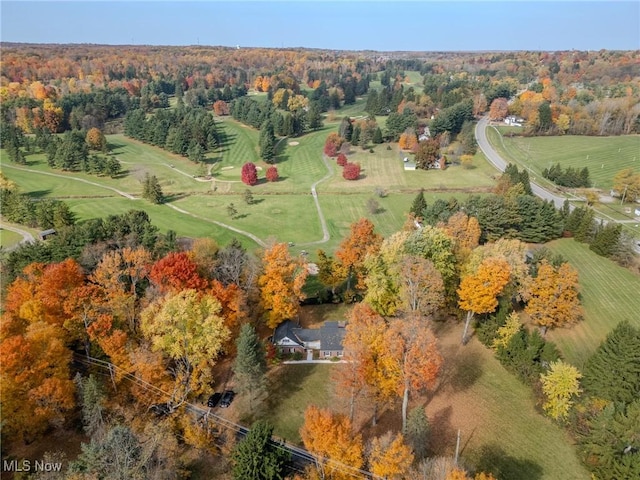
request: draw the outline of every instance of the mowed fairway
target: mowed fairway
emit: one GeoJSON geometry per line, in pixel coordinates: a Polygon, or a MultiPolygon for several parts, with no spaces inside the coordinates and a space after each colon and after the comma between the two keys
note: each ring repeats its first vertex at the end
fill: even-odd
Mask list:
{"type": "Polygon", "coordinates": [[[549,243],[548,247],[563,256],[578,272],[582,303],[585,310],[584,320],[567,329],[558,329],[547,334],[548,338],[557,344],[568,361],[580,368],[612,329],[620,322],[625,320],[640,328],[640,277],[619,266],[612,261],[597,255],[589,249],[587,245],[577,242],[572,239],[561,239],[549,243]]]}
{"type": "Polygon", "coordinates": [[[588,166],[591,182],[598,188],[607,191],[612,188],[614,175],[624,168],[632,168],[640,173],[640,135],[615,136],[611,137],[571,136],[535,137],[503,136],[504,147],[494,128],[489,128],[488,133],[491,143],[508,159],[519,162],[521,166],[532,169],[535,175],[542,175],[542,171],[554,164],[559,163],[563,168],[572,167],[581,169],[588,166]]]}

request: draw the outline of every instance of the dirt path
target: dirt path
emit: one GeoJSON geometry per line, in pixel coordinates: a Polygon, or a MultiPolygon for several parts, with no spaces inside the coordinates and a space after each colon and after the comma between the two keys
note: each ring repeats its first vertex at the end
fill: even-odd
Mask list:
{"type": "Polygon", "coordinates": [[[316,188],[318,184],[328,179],[333,175],[333,171],[330,165],[327,160],[327,158],[323,153],[322,158],[324,163],[328,171],[326,175],[314,183],[313,183],[311,187],[311,191],[318,213],[323,233],[323,238],[317,241],[298,244],[301,246],[308,246],[320,244],[325,243],[330,239],[330,235],[327,227],[326,220],[322,211],[321,207],[319,203],[318,196],[316,188]]]}

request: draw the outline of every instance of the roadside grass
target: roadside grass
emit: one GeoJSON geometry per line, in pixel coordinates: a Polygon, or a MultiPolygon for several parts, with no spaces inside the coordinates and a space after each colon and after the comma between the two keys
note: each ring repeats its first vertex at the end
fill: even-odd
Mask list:
{"type": "MultiPolygon", "coordinates": [[[[580,169],[588,167],[592,183],[596,187],[608,192],[613,186],[613,178],[617,172],[626,168],[632,168],[640,173],[640,135],[633,135],[602,137],[588,136],[568,136],[540,137],[502,136],[505,148],[501,148],[500,152],[513,161],[518,161],[520,165],[526,168],[531,168],[534,174],[541,177],[544,169],[558,163],[564,168],[571,167],[580,169]]],[[[488,131],[493,133],[489,135],[493,147],[502,146],[495,129],[490,127],[488,131]]]]}
{"type": "Polygon", "coordinates": [[[274,434],[296,444],[301,443],[299,431],[304,422],[304,413],[308,405],[312,404],[321,407],[327,407],[329,403],[331,384],[330,379],[331,371],[337,366],[330,364],[293,364],[273,366],[268,374],[270,395],[266,402],[266,407],[261,419],[269,421],[274,427],[274,434]]]}
{"type": "Polygon", "coordinates": [[[557,344],[566,359],[580,369],[586,361],[608,334],[619,322],[625,320],[640,328],[640,302],[638,298],[640,290],[640,277],[610,260],[600,256],[591,251],[588,246],[571,239],[560,239],[546,244],[552,251],[559,253],[578,271],[581,296],[581,300],[585,311],[584,320],[569,328],[562,328],[548,332],[547,337],[557,344]]]}
{"type": "Polygon", "coordinates": [[[0,248],[6,248],[11,247],[19,243],[23,239],[22,235],[12,231],[4,229],[0,226],[0,248]]]}

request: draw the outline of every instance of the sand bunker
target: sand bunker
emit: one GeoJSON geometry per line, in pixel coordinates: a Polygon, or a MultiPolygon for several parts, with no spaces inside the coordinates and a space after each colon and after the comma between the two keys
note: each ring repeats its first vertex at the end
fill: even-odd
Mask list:
{"type": "Polygon", "coordinates": [[[288,145],[292,146],[296,146],[299,145],[299,142],[295,141],[290,141],[292,142],[288,142],[288,145]]]}

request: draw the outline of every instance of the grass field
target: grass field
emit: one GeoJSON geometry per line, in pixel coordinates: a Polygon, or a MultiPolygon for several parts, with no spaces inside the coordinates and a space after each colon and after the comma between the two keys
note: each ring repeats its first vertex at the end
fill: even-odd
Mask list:
{"type": "Polygon", "coordinates": [[[558,329],[547,334],[550,339],[558,345],[566,359],[580,368],[612,329],[621,321],[626,320],[640,328],[640,277],[589,250],[588,246],[570,239],[560,239],[547,244],[553,251],[561,254],[578,271],[582,303],[585,310],[585,316],[583,321],[568,329],[558,329]]]}
{"type": "MultiPolygon", "coordinates": [[[[571,136],[536,137],[508,136],[503,136],[504,146],[500,151],[508,158],[531,170],[535,176],[541,176],[544,169],[558,163],[564,168],[570,167],[581,168],[588,167],[591,180],[594,186],[608,192],[612,186],[612,179],[618,171],[627,168],[633,168],[640,173],[640,135],[609,137],[571,136]]],[[[501,142],[493,128],[488,129],[491,142],[494,147],[501,147],[501,142]]]]}

